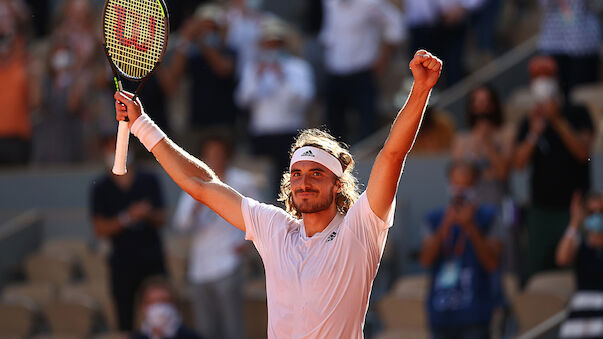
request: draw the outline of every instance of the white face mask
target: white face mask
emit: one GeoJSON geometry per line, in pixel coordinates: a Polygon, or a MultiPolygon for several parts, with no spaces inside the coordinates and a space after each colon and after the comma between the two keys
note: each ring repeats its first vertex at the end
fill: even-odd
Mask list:
{"type": "Polygon", "coordinates": [[[558,84],[555,78],[549,77],[538,77],[532,81],[530,86],[532,98],[538,103],[550,100],[559,94],[559,89],[558,84]]]}
{"type": "Polygon", "coordinates": [[[162,337],[170,337],[174,336],[180,326],[181,320],[177,310],[171,303],[156,303],[148,306],[145,312],[145,318],[141,329],[143,333],[147,334],[149,338],[155,338],[157,333],[160,332],[162,337]]]}

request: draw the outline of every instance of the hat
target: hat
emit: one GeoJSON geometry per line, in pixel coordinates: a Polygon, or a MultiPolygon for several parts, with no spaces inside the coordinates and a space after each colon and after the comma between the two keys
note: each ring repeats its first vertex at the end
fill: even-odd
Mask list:
{"type": "Polygon", "coordinates": [[[197,7],[193,16],[198,19],[203,20],[211,21],[219,25],[222,25],[224,21],[224,11],[222,7],[218,5],[209,3],[211,4],[203,4],[197,7]]]}
{"type": "Polygon", "coordinates": [[[262,21],[261,25],[262,31],[260,39],[263,42],[268,41],[277,40],[285,42],[289,39],[290,35],[290,30],[287,24],[281,20],[275,17],[268,17],[262,21]]]}

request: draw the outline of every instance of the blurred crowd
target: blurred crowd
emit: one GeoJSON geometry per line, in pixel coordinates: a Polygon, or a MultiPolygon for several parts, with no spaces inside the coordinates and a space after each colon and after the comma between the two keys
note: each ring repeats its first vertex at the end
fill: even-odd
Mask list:
{"type": "MultiPolygon", "coordinates": [[[[601,99],[576,102],[576,90],[595,87],[594,97],[601,96],[601,4],[594,0],[541,0],[537,2],[486,0],[393,1],[385,0],[318,0],[305,3],[301,22],[288,22],[266,9],[260,1],[232,0],[217,2],[168,0],[172,31],[165,60],[140,94],[148,114],[165,132],[208,163],[225,182],[250,196],[259,196],[254,175],[231,166],[231,159],[239,152],[268,158],[275,174],[287,168],[289,145],[300,128],[324,126],[347,144],[364,139],[384,124],[383,97],[393,95],[384,89],[384,79],[395,77],[402,89],[409,73],[395,69],[419,48],[426,48],[444,60],[444,72],[437,91],[452,87],[479,66],[493,60],[515,42],[499,34],[503,7],[512,5],[518,16],[527,15],[531,4],[541,19],[537,53],[525,70],[531,82],[518,91],[526,98],[515,116],[506,113],[507,104],[490,84],[477,85],[467,96],[465,121],[458,121],[432,101],[411,154],[446,154],[452,159],[447,172],[450,203],[426,214],[420,260],[432,277],[426,306],[434,338],[487,338],[493,309],[506,303],[499,283],[501,272],[516,272],[524,282],[535,273],[575,264],[579,288],[603,297],[601,278],[602,237],[601,193],[592,192],[591,160],[601,129],[603,114],[601,99]],[[509,185],[511,172],[530,167],[530,204],[521,207],[513,200],[509,185]],[[184,119],[174,118],[174,110],[184,107],[184,119]],[[457,132],[456,125],[469,128],[457,132]]],[[[112,75],[102,50],[100,20],[103,0],[61,0],[52,1],[0,0],[0,165],[106,163],[108,169],[112,166],[116,126],[113,110],[112,75]]],[[[155,176],[132,165],[127,176],[97,179],[91,194],[91,213],[96,234],[112,242],[110,261],[112,290],[118,312],[119,329],[127,331],[134,329],[135,296],[143,285],[159,296],[156,307],[147,307],[141,332],[149,338],[192,335],[189,329],[181,330],[178,312],[170,304],[170,290],[159,281],[145,286],[147,278],[166,274],[159,228],[166,224],[162,193],[155,176]],[[163,335],[152,334],[155,321],[163,327],[163,335]]],[[[247,251],[242,233],[183,193],[172,223],[181,232],[190,232],[192,241],[188,276],[193,292],[195,327],[205,338],[242,338],[240,254],[247,251]]],[[[267,196],[274,196],[279,183],[270,181],[267,196]]],[[[137,84],[126,84],[131,91],[137,84]]]]}

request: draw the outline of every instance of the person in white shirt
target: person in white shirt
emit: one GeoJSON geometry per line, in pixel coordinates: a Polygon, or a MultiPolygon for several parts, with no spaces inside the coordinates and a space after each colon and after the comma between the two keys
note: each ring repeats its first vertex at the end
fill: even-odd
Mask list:
{"type": "Polygon", "coordinates": [[[395,119],[387,140],[375,160],[365,192],[358,197],[356,181],[353,175],[354,162],[350,152],[326,132],[315,129],[303,131],[293,144],[289,171],[283,174],[280,200],[285,202],[286,210],[261,203],[245,197],[227,185],[204,163],[189,155],[170,140],[143,112],[140,101],[133,102],[131,93],[119,92],[115,94],[117,120],[129,119],[130,130],[156,158],[167,172],[181,188],[246,233],[246,239],[252,240],[261,255],[265,267],[268,311],[268,338],[362,338],[364,321],[371,289],[383,251],[389,227],[392,226],[396,193],[405,160],[415,140],[431,90],[439,78],[442,65],[440,60],[425,50],[419,50],[410,64],[415,81],[406,103],[395,119]]]}
{"type": "MultiPolygon", "coordinates": [[[[192,237],[188,277],[192,286],[194,310],[197,330],[207,339],[239,339],[245,337],[244,322],[242,311],[242,273],[240,269],[240,255],[245,249],[247,245],[244,239],[244,234],[206,206],[198,202],[189,193],[183,192],[174,215],[174,225],[179,231],[190,232],[192,237]]],[[[245,196],[258,197],[258,191],[255,178],[249,172],[230,166],[230,160],[233,154],[233,144],[227,135],[213,132],[204,138],[201,148],[201,159],[213,169],[219,179],[245,196]]]]}
{"type": "Polygon", "coordinates": [[[400,11],[387,0],[323,0],[323,27],[319,37],[324,49],[324,60],[327,77],[326,93],[327,119],[328,126],[335,136],[341,137],[345,140],[355,141],[365,137],[376,130],[377,110],[377,91],[374,76],[385,71],[395,46],[401,43],[406,36],[400,11]],[[346,114],[348,108],[354,109],[360,117],[359,127],[355,137],[351,137],[346,126],[350,120],[346,114]]]}
{"type": "MultiPolygon", "coordinates": [[[[314,96],[314,85],[312,68],[308,62],[291,54],[288,50],[288,42],[291,32],[289,28],[280,19],[270,18],[264,21],[262,25],[262,34],[256,59],[245,66],[240,83],[235,94],[236,100],[240,107],[249,109],[250,113],[249,130],[253,150],[256,155],[268,156],[274,163],[278,174],[287,169],[288,162],[288,147],[299,130],[306,126],[306,114],[308,106],[314,96]]],[[[278,191],[279,180],[275,180],[273,184],[273,190],[278,191]]]]}

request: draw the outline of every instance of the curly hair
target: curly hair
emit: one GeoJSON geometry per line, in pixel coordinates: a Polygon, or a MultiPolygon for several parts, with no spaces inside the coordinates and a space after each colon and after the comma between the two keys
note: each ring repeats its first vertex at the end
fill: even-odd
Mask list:
{"type": "MultiPolygon", "coordinates": [[[[339,160],[342,166],[343,172],[342,176],[336,179],[340,182],[341,188],[335,199],[337,210],[344,215],[359,197],[357,180],[352,173],[354,168],[354,161],[346,145],[337,141],[334,137],[327,132],[319,129],[307,129],[300,132],[293,143],[289,152],[290,158],[296,150],[305,146],[311,146],[319,148],[329,153],[339,160]]],[[[295,217],[300,218],[302,217],[301,213],[296,208],[293,202],[293,197],[290,180],[290,171],[285,171],[282,176],[278,201],[284,202],[287,211],[295,217]]]]}

